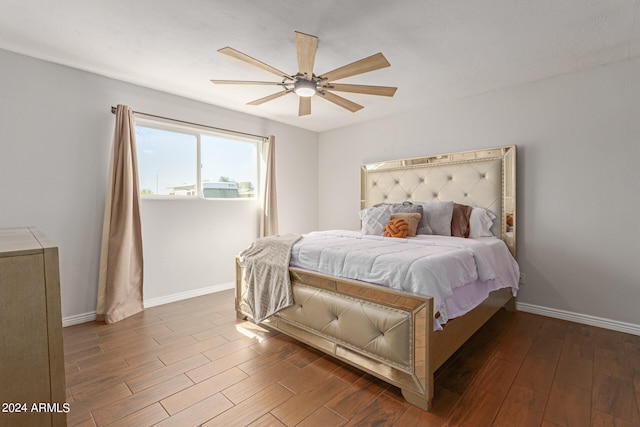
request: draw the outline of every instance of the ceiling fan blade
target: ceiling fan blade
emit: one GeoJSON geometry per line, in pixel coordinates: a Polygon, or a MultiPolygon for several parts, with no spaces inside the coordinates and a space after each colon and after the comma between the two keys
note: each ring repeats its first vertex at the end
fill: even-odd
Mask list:
{"type": "Polygon", "coordinates": [[[349,84],[345,84],[331,83],[327,89],[334,91],[345,92],[357,93],[371,95],[385,96],[392,97],[395,93],[397,89],[396,87],[379,86],[361,85],[349,84]]]}
{"type": "Polygon", "coordinates": [[[282,83],[278,82],[251,81],[231,80],[212,80],[210,81],[215,84],[219,84],[246,85],[283,85],[282,83]]]}
{"type": "Polygon", "coordinates": [[[299,97],[299,116],[303,116],[312,114],[311,113],[311,97],[299,97]]]}
{"type": "Polygon", "coordinates": [[[264,70],[272,73],[280,77],[292,80],[293,78],[289,75],[256,59],[250,56],[236,50],[230,47],[225,47],[218,50],[218,52],[222,53],[248,63],[264,70]]]}
{"type": "Polygon", "coordinates": [[[390,66],[390,64],[386,59],[382,53],[378,53],[371,56],[352,63],[330,71],[320,76],[320,78],[330,82],[352,76],[372,71],[390,66]]]}
{"type": "Polygon", "coordinates": [[[321,92],[320,91],[316,94],[331,102],[352,112],[355,112],[363,108],[363,106],[351,101],[339,96],[327,91],[321,92]]]}
{"type": "Polygon", "coordinates": [[[306,80],[311,80],[313,75],[313,70],[318,42],[318,38],[310,35],[295,31],[295,41],[299,71],[299,73],[305,75],[306,80]]]}
{"type": "Polygon", "coordinates": [[[291,90],[287,90],[285,91],[277,92],[277,93],[261,98],[251,102],[247,103],[247,105],[259,105],[272,100],[283,96],[291,92],[291,90]]]}

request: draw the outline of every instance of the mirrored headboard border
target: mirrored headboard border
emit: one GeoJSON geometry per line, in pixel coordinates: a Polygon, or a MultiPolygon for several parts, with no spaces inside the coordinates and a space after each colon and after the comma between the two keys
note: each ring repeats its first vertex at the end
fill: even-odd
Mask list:
{"type": "MultiPolygon", "coordinates": [[[[391,188],[399,182],[398,176],[403,176],[404,171],[409,171],[415,176],[419,176],[419,182],[427,184],[431,176],[438,176],[438,172],[446,173],[449,179],[456,179],[456,173],[468,180],[469,170],[481,171],[488,169],[493,178],[485,180],[495,188],[482,189],[489,192],[494,191],[499,197],[498,204],[480,201],[463,197],[440,198],[435,196],[428,200],[423,197],[418,201],[441,200],[451,200],[455,202],[481,207],[492,210],[498,216],[496,224],[496,233],[506,244],[514,257],[516,256],[516,145],[459,152],[362,164],[360,169],[361,179],[361,210],[380,202],[374,198],[374,188],[382,177],[389,176],[387,187],[391,188]]],[[[392,204],[408,200],[407,191],[398,192],[390,199],[384,201],[392,204]]],[[[411,183],[414,187],[419,184],[411,183]]],[[[390,189],[389,194],[394,194],[390,189]]],[[[441,184],[432,183],[437,186],[441,184]]]]}

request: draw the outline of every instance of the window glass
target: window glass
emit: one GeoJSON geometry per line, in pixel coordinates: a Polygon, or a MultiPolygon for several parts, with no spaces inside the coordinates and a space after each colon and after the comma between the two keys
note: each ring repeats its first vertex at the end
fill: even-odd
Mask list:
{"type": "Polygon", "coordinates": [[[144,120],[142,124],[136,124],[136,137],[140,195],[203,197],[208,199],[231,198],[257,198],[258,180],[258,153],[259,141],[225,134],[221,135],[201,132],[198,128],[186,129],[182,126],[175,130],[164,123],[155,124],[144,120]]]}
{"type": "Polygon", "coordinates": [[[202,193],[204,198],[252,198],[256,197],[257,179],[257,144],[249,142],[228,139],[224,137],[209,135],[202,135],[201,144],[201,165],[202,193]]]}
{"type": "Polygon", "coordinates": [[[174,195],[178,196],[195,195],[197,152],[197,140],[195,136],[187,134],[140,126],[136,126],[136,140],[138,163],[139,185],[141,194],[158,195],[174,195]]]}

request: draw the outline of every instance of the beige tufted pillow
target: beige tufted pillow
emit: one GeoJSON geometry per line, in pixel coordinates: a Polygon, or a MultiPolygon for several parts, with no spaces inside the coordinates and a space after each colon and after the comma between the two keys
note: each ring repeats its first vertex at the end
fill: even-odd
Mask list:
{"type": "Polygon", "coordinates": [[[390,219],[401,219],[407,222],[408,226],[409,226],[408,231],[408,236],[415,236],[419,222],[422,216],[420,213],[395,213],[391,215],[390,219]]]}

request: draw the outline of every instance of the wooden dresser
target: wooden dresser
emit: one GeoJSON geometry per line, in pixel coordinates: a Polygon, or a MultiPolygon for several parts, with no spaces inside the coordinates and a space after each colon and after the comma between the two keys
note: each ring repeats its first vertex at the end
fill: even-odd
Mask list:
{"type": "Polygon", "coordinates": [[[58,249],[45,235],[35,228],[0,228],[0,406],[0,426],[66,426],[66,413],[69,409],[66,399],[60,293],[58,249]]]}

